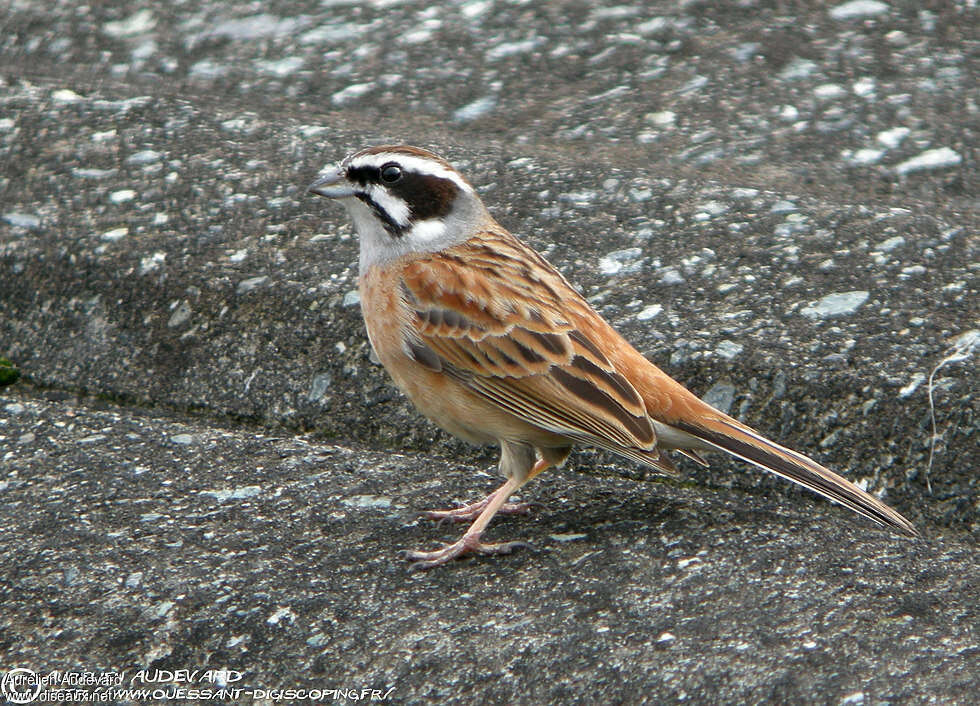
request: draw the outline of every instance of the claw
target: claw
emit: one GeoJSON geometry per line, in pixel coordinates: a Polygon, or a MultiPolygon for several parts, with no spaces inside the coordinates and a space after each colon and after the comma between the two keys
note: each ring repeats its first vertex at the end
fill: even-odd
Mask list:
{"type": "Polygon", "coordinates": [[[423,570],[446,564],[453,560],[470,554],[489,555],[508,554],[519,548],[527,548],[534,549],[533,545],[522,541],[515,541],[490,544],[481,542],[479,535],[464,535],[460,540],[441,549],[429,552],[413,551],[400,552],[402,557],[413,562],[409,569],[413,571],[423,570]]]}

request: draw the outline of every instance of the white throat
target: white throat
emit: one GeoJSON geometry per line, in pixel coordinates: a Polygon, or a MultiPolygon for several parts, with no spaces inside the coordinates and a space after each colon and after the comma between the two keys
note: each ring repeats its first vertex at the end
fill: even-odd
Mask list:
{"type": "Polygon", "coordinates": [[[449,214],[443,218],[437,218],[418,221],[409,229],[397,236],[391,234],[368,205],[354,197],[344,198],[343,202],[352,219],[360,241],[359,271],[362,276],[370,267],[386,264],[407,254],[437,252],[469,239],[488,223],[490,218],[483,204],[475,194],[465,194],[458,199],[449,214]]]}

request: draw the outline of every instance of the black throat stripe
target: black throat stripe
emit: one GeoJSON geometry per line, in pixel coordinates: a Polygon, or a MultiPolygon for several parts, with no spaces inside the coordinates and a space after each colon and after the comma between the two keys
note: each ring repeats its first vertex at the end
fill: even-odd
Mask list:
{"type": "Polygon", "coordinates": [[[386,231],[393,237],[399,238],[404,235],[405,227],[401,226],[381,207],[367,194],[363,192],[356,192],[356,197],[370,207],[374,213],[382,223],[386,231]]]}

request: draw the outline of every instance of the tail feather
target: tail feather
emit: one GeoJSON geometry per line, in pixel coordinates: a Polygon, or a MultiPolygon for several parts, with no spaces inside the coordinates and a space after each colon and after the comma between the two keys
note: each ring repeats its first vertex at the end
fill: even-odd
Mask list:
{"type": "Polygon", "coordinates": [[[891,508],[845,479],[803,455],[770,441],[751,429],[726,416],[721,416],[696,424],[684,421],[674,421],[671,425],[716,448],[805,487],[881,525],[889,527],[909,536],[917,536],[918,532],[908,520],[891,508]]]}

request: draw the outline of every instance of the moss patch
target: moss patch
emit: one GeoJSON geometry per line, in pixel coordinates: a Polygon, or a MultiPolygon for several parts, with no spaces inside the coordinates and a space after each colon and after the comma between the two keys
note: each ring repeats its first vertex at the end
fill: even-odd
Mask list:
{"type": "Polygon", "coordinates": [[[0,387],[6,386],[12,384],[18,380],[20,376],[20,371],[8,360],[6,358],[0,357],[0,387]]]}

